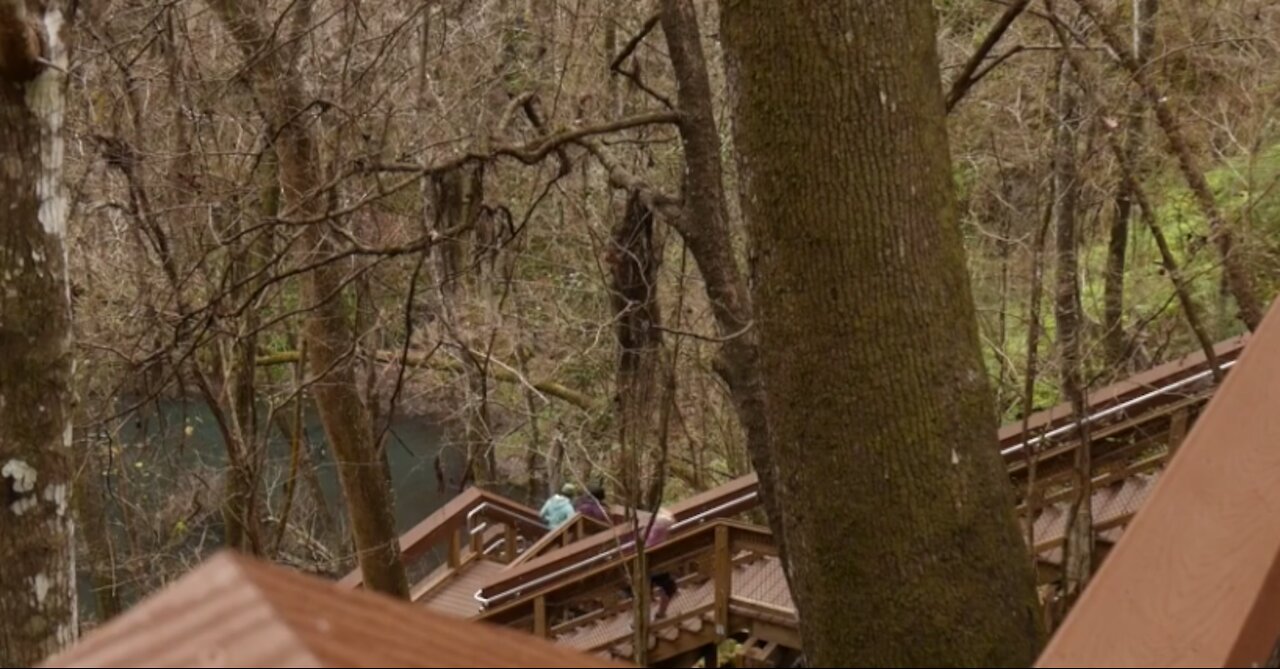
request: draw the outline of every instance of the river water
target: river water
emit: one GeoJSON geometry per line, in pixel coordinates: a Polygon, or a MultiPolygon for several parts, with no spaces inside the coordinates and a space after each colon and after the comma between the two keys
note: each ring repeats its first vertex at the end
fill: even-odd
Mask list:
{"type": "MultiPolygon", "coordinates": [[[[127,500],[134,514],[143,513],[148,521],[179,519],[197,498],[206,515],[220,504],[220,475],[227,462],[224,441],[209,407],[200,401],[166,400],[145,405],[111,433],[77,437],[110,454],[102,484],[109,531],[124,548],[123,509],[115,500],[127,500]]],[[[458,493],[466,458],[461,447],[450,443],[446,431],[438,422],[419,416],[395,416],[386,433],[386,449],[395,497],[395,517],[398,533],[407,531],[458,493]]],[[[318,416],[310,411],[303,417],[309,451],[330,516],[345,528],[345,508],[336,467],[318,416]]],[[[290,445],[277,429],[271,430],[262,478],[273,509],[280,511],[283,487],[290,468],[290,445]]],[[[201,527],[182,528],[183,540],[165,550],[183,552],[193,550],[205,557],[224,543],[220,517],[215,511],[201,527]]],[[[83,621],[97,619],[97,603],[87,564],[79,564],[80,607],[83,621]]],[[[127,603],[134,603],[141,593],[124,584],[120,594],[127,603]]],[[[519,498],[519,488],[502,486],[494,491],[519,498]]],[[[307,492],[307,483],[299,476],[296,494],[300,500],[307,492]]],[[[428,568],[444,554],[427,557],[420,566],[428,568]]],[[[335,548],[341,554],[349,554],[349,549],[335,548]]]]}
{"type": "MultiPolygon", "coordinates": [[[[178,475],[183,469],[211,470],[226,465],[227,458],[222,436],[207,405],[193,401],[165,401],[151,407],[122,428],[119,435],[127,463],[139,469],[155,471],[150,493],[162,496],[182,480],[178,475]]],[[[403,532],[440,507],[457,492],[464,461],[460,450],[447,444],[442,428],[428,419],[412,416],[397,416],[387,432],[386,446],[395,496],[395,514],[398,531],[403,532]],[[443,489],[436,473],[438,456],[445,479],[443,489]]],[[[329,507],[339,516],[344,508],[335,461],[328,447],[318,415],[308,412],[304,419],[311,459],[316,466],[321,489],[329,507]]],[[[277,490],[289,471],[289,445],[278,430],[272,430],[263,477],[268,487],[277,490]]]]}

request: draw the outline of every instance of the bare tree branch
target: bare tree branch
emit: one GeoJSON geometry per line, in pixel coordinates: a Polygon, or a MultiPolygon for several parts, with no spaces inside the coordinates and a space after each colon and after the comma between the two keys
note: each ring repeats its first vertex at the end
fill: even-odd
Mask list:
{"type": "Polygon", "coordinates": [[[979,67],[1015,20],[1029,5],[1030,0],[1018,0],[1006,8],[982,42],[966,62],[962,70],[953,81],[946,98],[946,109],[948,114],[971,88],[978,81],[995,66],[1012,55],[1016,50],[1005,54],[990,67],[984,70],[981,75],[974,76],[979,67]]]}

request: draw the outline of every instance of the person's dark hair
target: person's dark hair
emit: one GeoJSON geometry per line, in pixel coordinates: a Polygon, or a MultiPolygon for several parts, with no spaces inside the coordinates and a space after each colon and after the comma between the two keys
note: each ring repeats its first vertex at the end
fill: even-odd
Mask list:
{"type": "Polygon", "coordinates": [[[588,491],[590,495],[603,504],[606,495],[604,486],[600,484],[596,484],[591,486],[590,486],[588,491]]]}

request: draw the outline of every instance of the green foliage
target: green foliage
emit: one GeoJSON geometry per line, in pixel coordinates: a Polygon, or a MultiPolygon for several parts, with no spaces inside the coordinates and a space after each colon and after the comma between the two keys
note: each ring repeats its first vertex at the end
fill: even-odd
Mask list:
{"type": "MultiPolygon", "coordinates": [[[[1279,144],[1253,155],[1227,161],[1205,174],[1222,213],[1238,238],[1238,247],[1250,260],[1265,299],[1270,299],[1280,288],[1276,257],[1280,256],[1280,148],[1279,144]]],[[[1206,327],[1215,341],[1241,333],[1244,327],[1234,317],[1234,303],[1222,292],[1219,255],[1209,238],[1208,225],[1179,171],[1171,167],[1146,180],[1147,193],[1176,260],[1189,281],[1192,296],[1201,306],[1206,327]]],[[[997,379],[1002,358],[1009,366],[1001,393],[1004,409],[1002,421],[1015,421],[1021,414],[1027,343],[1028,267],[1014,267],[1002,347],[997,351],[1000,287],[996,280],[998,257],[973,225],[965,225],[966,241],[971,253],[975,296],[982,318],[985,360],[992,379],[997,379]]],[[[1157,246],[1135,212],[1130,238],[1125,291],[1126,324],[1130,327],[1138,320],[1148,321],[1143,330],[1155,334],[1168,352],[1187,352],[1199,346],[1187,328],[1184,314],[1163,267],[1157,246]]],[[[1040,368],[1033,398],[1037,409],[1061,402],[1054,356],[1053,281],[1052,250],[1048,248],[1043,287],[1039,360],[1040,368]]],[[[1101,329],[1108,239],[1107,234],[1087,234],[1081,252],[1082,302],[1087,322],[1101,329]]],[[[1106,381],[1111,375],[1101,359],[1100,347],[1094,336],[1085,346],[1091,353],[1087,377],[1106,381]]],[[[968,191],[964,171],[958,165],[956,175],[961,194],[968,191]]]]}

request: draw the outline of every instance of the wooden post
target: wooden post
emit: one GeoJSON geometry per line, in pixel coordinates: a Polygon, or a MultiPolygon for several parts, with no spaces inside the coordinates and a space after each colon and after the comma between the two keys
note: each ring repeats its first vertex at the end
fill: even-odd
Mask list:
{"type": "Polygon", "coordinates": [[[718,644],[714,643],[704,645],[702,652],[703,666],[709,669],[715,667],[719,666],[718,662],[719,662],[718,644]]]}
{"type": "Polygon", "coordinates": [[[714,569],[715,621],[717,637],[722,637],[727,634],[729,606],[732,584],[732,564],[729,540],[729,528],[723,524],[715,528],[714,569]]]}
{"type": "Polygon", "coordinates": [[[1189,408],[1183,407],[1174,413],[1171,417],[1171,422],[1168,434],[1168,448],[1171,458],[1185,437],[1187,432],[1188,418],[1189,408]]]}
{"type": "Polygon", "coordinates": [[[534,635],[540,638],[548,638],[548,631],[546,607],[546,601],[545,596],[538,596],[534,601],[534,635]]]}
{"type": "Polygon", "coordinates": [[[517,556],[517,532],[514,524],[506,524],[505,547],[506,561],[508,564],[514,561],[517,556]]]}
{"type": "Polygon", "coordinates": [[[459,534],[461,530],[455,529],[450,534],[448,557],[448,564],[450,568],[456,568],[460,566],[461,562],[461,544],[459,534]]]}

